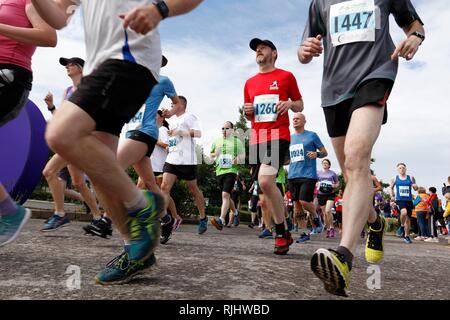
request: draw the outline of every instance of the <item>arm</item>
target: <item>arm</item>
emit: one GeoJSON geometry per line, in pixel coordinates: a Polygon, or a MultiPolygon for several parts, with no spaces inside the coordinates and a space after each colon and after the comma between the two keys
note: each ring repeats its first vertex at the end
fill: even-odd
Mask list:
{"type": "Polygon", "coordinates": [[[424,35],[425,31],[420,21],[416,20],[409,25],[403,28],[404,33],[407,35],[407,39],[401,42],[394,52],[391,57],[392,60],[396,60],[400,57],[402,57],[409,61],[414,57],[417,52],[419,47],[422,43],[422,39],[416,36],[412,35],[416,31],[424,35]]]}
{"type": "Polygon", "coordinates": [[[372,180],[375,185],[374,192],[375,193],[382,190],[382,186],[378,179],[374,176],[372,176],[372,180]]]}
{"type": "Polygon", "coordinates": [[[61,29],[65,27],[75,10],[76,6],[72,0],[31,0],[37,12],[47,24],[56,29],[61,29]]]}
{"type": "MultiPolygon", "coordinates": [[[[155,29],[161,21],[164,19],[156,5],[152,4],[137,7],[129,12],[119,15],[123,20],[124,29],[129,27],[138,33],[145,34],[155,29]]],[[[165,0],[165,3],[168,9],[168,16],[171,17],[181,15],[189,12],[199,5],[203,0],[165,0]]]]}
{"type": "Polygon", "coordinates": [[[299,61],[303,64],[307,64],[311,62],[312,61],[314,57],[318,57],[322,54],[323,50],[322,41],[322,36],[320,35],[315,36],[317,37],[310,37],[303,41],[299,48],[297,53],[299,61]]]}
{"type": "Polygon", "coordinates": [[[307,153],[307,155],[309,159],[324,158],[328,155],[328,153],[325,147],[321,147],[318,152],[311,152],[311,151],[307,153]]]}
{"type": "Polygon", "coordinates": [[[392,199],[395,199],[394,186],[395,188],[395,180],[396,179],[392,178],[390,184],[390,194],[392,199]]]}
{"type": "Polygon", "coordinates": [[[182,105],[178,96],[177,95],[171,98],[172,102],[172,107],[170,111],[166,109],[164,110],[163,111],[163,116],[166,118],[170,118],[174,115],[179,112],[182,107],[182,105]]]}
{"type": "Polygon", "coordinates": [[[35,9],[32,4],[26,5],[26,14],[33,28],[25,28],[12,26],[4,24],[0,24],[0,34],[11,39],[24,43],[36,46],[45,47],[55,47],[57,43],[57,38],[56,31],[50,27],[47,23],[44,22],[35,9]]]}
{"type": "Polygon", "coordinates": [[[157,143],[157,145],[165,149],[169,146],[169,145],[160,140],[158,140],[157,143]]]}
{"type": "Polygon", "coordinates": [[[293,100],[287,101],[279,101],[277,105],[277,108],[278,114],[282,114],[281,115],[288,111],[290,109],[294,112],[302,112],[304,108],[303,101],[301,98],[300,100],[292,101],[293,100]]]}
{"type": "Polygon", "coordinates": [[[411,180],[413,184],[412,187],[416,192],[418,189],[418,184],[417,186],[416,181],[414,177],[412,176],[411,175],[411,180]]]}

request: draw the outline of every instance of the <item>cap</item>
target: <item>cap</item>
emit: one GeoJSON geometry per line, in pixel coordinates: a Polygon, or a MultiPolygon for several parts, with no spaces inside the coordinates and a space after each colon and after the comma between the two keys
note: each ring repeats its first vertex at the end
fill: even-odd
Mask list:
{"type": "Polygon", "coordinates": [[[274,44],[269,40],[262,40],[258,38],[253,38],[250,42],[249,47],[254,51],[256,51],[258,45],[260,44],[264,44],[271,48],[271,49],[276,50],[277,50],[274,44]]]}
{"type": "Polygon", "coordinates": [[[69,58],[65,58],[61,57],[59,60],[60,64],[64,66],[66,66],[70,63],[78,65],[82,68],[84,67],[85,61],[82,59],[77,57],[69,58]]]}
{"type": "Polygon", "coordinates": [[[162,67],[166,66],[168,62],[168,60],[163,54],[162,59],[161,67],[162,67]]]}

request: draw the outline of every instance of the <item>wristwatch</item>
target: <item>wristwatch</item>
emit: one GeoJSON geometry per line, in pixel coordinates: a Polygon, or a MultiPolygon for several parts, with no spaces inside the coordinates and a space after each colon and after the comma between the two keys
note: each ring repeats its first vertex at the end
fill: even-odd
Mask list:
{"type": "Polygon", "coordinates": [[[161,0],[157,0],[152,3],[157,7],[157,8],[163,19],[167,18],[169,15],[169,9],[165,1],[161,0]]]}
{"type": "Polygon", "coordinates": [[[425,39],[425,35],[417,31],[415,31],[411,33],[410,36],[414,35],[415,36],[421,39],[422,41],[422,43],[425,39]]]}

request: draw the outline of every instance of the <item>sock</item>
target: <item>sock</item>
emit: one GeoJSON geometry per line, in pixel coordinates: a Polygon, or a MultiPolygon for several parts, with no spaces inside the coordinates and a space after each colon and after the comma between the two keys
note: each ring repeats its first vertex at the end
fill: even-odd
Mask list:
{"type": "Polygon", "coordinates": [[[129,215],[138,211],[139,211],[144,208],[148,205],[148,201],[142,192],[137,192],[137,194],[134,200],[130,202],[125,202],[124,205],[126,211],[129,215]]]}
{"type": "Polygon", "coordinates": [[[381,221],[380,216],[377,216],[376,221],[372,223],[368,223],[370,227],[374,230],[380,230],[381,226],[381,221]]]}
{"type": "Polygon", "coordinates": [[[286,232],[285,226],[284,222],[280,224],[277,224],[275,225],[275,229],[277,236],[282,235],[284,236],[286,232]]]}
{"type": "Polygon", "coordinates": [[[131,245],[131,241],[129,240],[124,240],[124,246],[125,248],[130,246],[131,245]]]}
{"type": "Polygon", "coordinates": [[[346,247],[340,246],[335,250],[338,252],[338,253],[344,256],[344,259],[347,264],[349,268],[350,271],[352,268],[353,255],[346,247]]]}
{"type": "Polygon", "coordinates": [[[16,204],[15,203],[11,198],[12,197],[6,196],[8,197],[4,200],[0,202],[0,215],[12,215],[16,213],[18,209],[16,204]]]}
{"type": "Polygon", "coordinates": [[[56,215],[60,217],[65,217],[66,213],[65,215],[65,212],[56,212],[55,210],[54,215],[56,215]]]}
{"type": "Polygon", "coordinates": [[[225,224],[225,220],[221,217],[219,217],[219,219],[224,226],[225,224]]]}
{"type": "Polygon", "coordinates": [[[93,220],[95,221],[99,221],[99,220],[103,219],[103,216],[93,216],[93,220]]]}

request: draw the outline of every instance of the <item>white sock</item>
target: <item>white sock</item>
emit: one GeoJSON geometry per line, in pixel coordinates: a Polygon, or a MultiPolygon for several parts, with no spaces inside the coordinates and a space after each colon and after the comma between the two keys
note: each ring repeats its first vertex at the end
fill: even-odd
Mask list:
{"type": "Polygon", "coordinates": [[[138,191],[133,201],[129,202],[125,202],[124,204],[125,210],[126,208],[127,213],[132,213],[136,211],[140,210],[147,206],[148,202],[143,193],[139,191],[138,191]]]}
{"type": "Polygon", "coordinates": [[[56,212],[55,210],[54,215],[56,215],[60,217],[65,217],[66,213],[65,215],[65,212],[56,212]]]}

